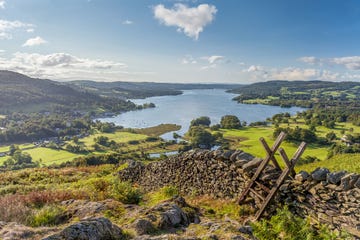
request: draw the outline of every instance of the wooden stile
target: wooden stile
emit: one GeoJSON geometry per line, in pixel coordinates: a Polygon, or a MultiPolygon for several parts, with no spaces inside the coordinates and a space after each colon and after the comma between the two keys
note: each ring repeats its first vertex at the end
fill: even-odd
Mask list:
{"type": "Polygon", "coordinates": [[[283,148],[279,148],[286,135],[284,132],[281,132],[277,138],[275,142],[271,148],[269,147],[264,138],[260,138],[260,141],[263,146],[265,150],[267,155],[261,163],[240,196],[238,202],[240,204],[244,201],[250,192],[259,198],[262,202],[260,208],[257,212],[254,220],[260,219],[266,208],[275,195],[282,184],[286,178],[290,176],[294,177],[296,173],[294,167],[298,160],[304,152],[306,147],[306,143],[302,142],[295,153],[291,160],[289,160],[288,156],[283,148]],[[270,189],[259,182],[259,178],[261,174],[270,161],[272,162],[275,168],[282,171],[279,177],[276,181],[274,185],[270,189]],[[281,157],[285,163],[285,168],[282,170],[275,157],[275,154],[278,150],[281,157]],[[254,185],[256,185],[268,194],[265,196],[255,190],[254,185]]]}

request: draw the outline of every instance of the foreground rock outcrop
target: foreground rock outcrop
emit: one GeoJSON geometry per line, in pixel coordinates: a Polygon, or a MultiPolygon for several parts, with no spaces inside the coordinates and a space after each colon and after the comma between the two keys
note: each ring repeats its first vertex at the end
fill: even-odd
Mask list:
{"type": "Polygon", "coordinates": [[[120,228],[112,223],[106,218],[95,218],[93,219],[87,219],[71,225],[67,227],[58,233],[42,239],[44,240],[116,240],[125,239],[125,236],[120,228]]]}
{"type": "MultiPolygon", "coordinates": [[[[154,190],[167,185],[176,186],[183,194],[207,194],[219,198],[233,198],[238,197],[244,187],[254,173],[262,160],[241,151],[218,151],[198,150],[184,153],[178,156],[162,161],[151,163],[147,165],[137,162],[130,163],[129,167],[119,172],[120,179],[138,184],[147,191],[154,190]]],[[[319,168],[311,173],[301,172],[293,179],[289,179],[281,186],[274,202],[279,203],[287,203],[292,207],[293,211],[303,216],[310,215],[325,223],[330,223],[332,226],[345,229],[354,235],[360,237],[360,179],[359,174],[343,172],[332,172],[324,168],[319,168]]],[[[260,177],[261,183],[270,188],[279,176],[280,172],[269,165],[260,177]]],[[[259,207],[260,202],[257,196],[250,194],[255,203],[259,207]]],[[[267,211],[276,209],[270,207],[267,211]]]]}

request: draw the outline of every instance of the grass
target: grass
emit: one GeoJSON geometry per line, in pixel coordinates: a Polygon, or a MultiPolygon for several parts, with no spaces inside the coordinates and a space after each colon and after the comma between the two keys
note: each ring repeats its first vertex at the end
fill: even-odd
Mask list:
{"type": "Polygon", "coordinates": [[[139,129],[136,129],[135,132],[139,134],[144,134],[150,136],[160,136],[168,132],[177,131],[181,129],[181,127],[180,125],[172,124],[160,124],[160,125],[152,127],[139,129]]]}
{"type": "MultiPolygon", "coordinates": [[[[34,147],[35,145],[31,143],[27,143],[23,144],[17,145],[20,149],[25,149],[34,147]]],[[[6,145],[8,146],[0,146],[0,152],[5,152],[9,151],[9,149],[10,145],[6,145]]]]}
{"type": "MultiPolygon", "coordinates": [[[[259,141],[259,137],[264,137],[270,146],[273,144],[274,140],[272,136],[273,132],[273,127],[247,127],[237,130],[238,129],[226,130],[221,130],[225,138],[231,140],[231,148],[236,149],[241,149],[258,157],[265,157],[265,151],[259,141]]],[[[307,148],[303,156],[315,156],[322,160],[326,158],[327,154],[327,147],[320,147],[311,143],[307,148]]],[[[283,142],[282,146],[289,156],[290,157],[294,154],[298,146],[296,144],[287,142],[283,142]]]]}
{"type": "Polygon", "coordinates": [[[118,143],[126,143],[130,141],[136,140],[139,141],[144,140],[148,137],[147,136],[143,134],[139,134],[121,131],[117,131],[113,133],[97,133],[81,139],[80,140],[79,142],[83,144],[89,149],[91,149],[93,144],[95,143],[94,140],[94,138],[101,136],[103,136],[108,137],[111,142],[112,140],[118,143]]]}
{"type": "Polygon", "coordinates": [[[56,150],[48,148],[42,147],[38,147],[40,148],[36,148],[23,151],[29,153],[32,157],[34,162],[35,161],[40,161],[42,165],[43,164],[47,166],[53,164],[59,164],[68,161],[70,161],[84,154],[77,154],[73,153],[63,150],[56,150]]]}
{"type": "Polygon", "coordinates": [[[360,173],[360,154],[340,154],[328,159],[323,161],[307,164],[300,167],[303,170],[310,172],[317,168],[318,167],[323,167],[327,168],[331,171],[336,171],[345,170],[351,172],[360,173]]]}

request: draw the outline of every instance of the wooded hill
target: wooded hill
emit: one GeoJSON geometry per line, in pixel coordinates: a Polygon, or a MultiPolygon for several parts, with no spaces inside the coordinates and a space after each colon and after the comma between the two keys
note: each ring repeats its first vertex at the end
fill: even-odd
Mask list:
{"type": "Polygon", "coordinates": [[[115,82],[100,82],[81,80],[69,82],[69,84],[77,89],[83,90],[101,95],[109,96],[114,97],[120,97],[128,99],[140,98],[144,98],[154,96],[174,95],[178,95],[182,93],[182,90],[201,89],[234,89],[243,86],[239,84],[199,84],[189,83],[185,84],[177,83],[166,83],[144,82],[123,82],[119,81],[115,82]]]}
{"type": "Polygon", "coordinates": [[[55,108],[78,110],[89,109],[90,107],[116,111],[127,110],[135,109],[135,104],[115,98],[105,98],[93,93],[82,91],[80,91],[69,86],[58,82],[44,79],[35,79],[15,72],[7,71],[0,71],[0,112],[6,112],[8,111],[12,112],[17,110],[24,111],[33,109],[36,110],[49,110],[55,108]]]}

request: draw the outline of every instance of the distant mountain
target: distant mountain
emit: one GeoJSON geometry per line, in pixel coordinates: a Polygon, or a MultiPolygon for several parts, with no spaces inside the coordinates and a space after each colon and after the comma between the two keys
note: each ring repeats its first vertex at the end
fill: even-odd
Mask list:
{"type": "Polygon", "coordinates": [[[237,84],[198,84],[190,83],[186,84],[174,83],[166,83],[144,82],[100,82],[81,80],[68,82],[73,86],[78,89],[85,90],[94,93],[107,96],[117,97],[129,99],[132,98],[144,98],[153,96],[172,95],[177,95],[182,93],[182,90],[199,89],[231,89],[238,88],[243,85],[237,84]]]}
{"type": "Polygon", "coordinates": [[[119,109],[125,110],[134,107],[134,105],[118,99],[105,98],[93,93],[82,91],[80,91],[69,86],[58,82],[45,79],[41,79],[31,78],[25,75],[9,71],[0,71],[0,111],[12,111],[16,110],[25,111],[30,109],[39,110],[48,110],[54,107],[54,106],[66,109],[76,109],[80,110],[85,108],[94,107],[112,108],[111,104],[117,105],[119,109]]]}
{"type": "Polygon", "coordinates": [[[297,81],[275,80],[270,81],[254,83],[253,84],[241,86],[240,88],[235,88],[229,91],[233,93],[244,94],[255,94],[259,96],[270,96],[268,95],[274,96],[281,95],[282,91],[286,90],[292,92],[306,92],[312,90],[322,89],[323,90],[327,89],[328,91],[335,90],[345,90],[353,88],[360,85],[360,83],[356,82],[336,82],[315,80],[311,81],[297,81]]]}

